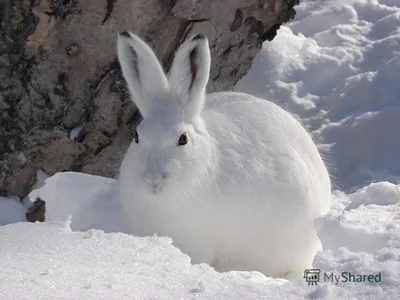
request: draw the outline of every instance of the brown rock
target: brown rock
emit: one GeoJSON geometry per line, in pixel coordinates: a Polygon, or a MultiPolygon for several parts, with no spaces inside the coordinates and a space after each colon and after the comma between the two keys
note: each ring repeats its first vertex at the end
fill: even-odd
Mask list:
{"type": "Polygon", "coordinates": [[[22,196],[26,194],[35,179],[35,170],[41,168],[50,175],[60,171],[72,170],[112,177],[116,175],[121,158],[131,139],[131,130],[141,119],[129,98],[116,56],[116,36],[118,31],[129,30],[139,35],[151,45],[167,71],[175,49],[189,35],[200,33],[207,35],[212,53],[211,79],[208,88],[208,92],[231,89],[234,85],[248,70],[263,41],[273,39],[280,24],[290,20],[295,14],[293,7],[299,0],[172,0],[168,1],[152,0],[120,0],[116,1],[100,0],[18,0],[0,2],[0,14],[3,18],[0,33],[0,195],[16,194],[22,196]],[[21,155],[27,159],[24,163],[15,159],[21,155]]]}
{"type": "Polygon", "coordinates": [[[38,198],[37,198],[33,204],[33,205],[28,211],[26,214],[26,218],[28,221],[33,223],[37,221],[42,222],[46,221],[45,220],[45,216],[46,208],[45,202],[42,199],[38,198]]]}
{"type": "Polygon", "coordinates": [[[55,26],[55,19],[45,13],[50,11],[50,6],[47,0],[41,0],[43,1],[38,1],[38,5],[32,6],[32,11],[36,16],[38,18],[38,22],[35,29],[33,33],[28,37],[26,45],[29,47],[39,48],[38,47],[45,43],[46,39],[49,34],[51,29],[55,26]]]}

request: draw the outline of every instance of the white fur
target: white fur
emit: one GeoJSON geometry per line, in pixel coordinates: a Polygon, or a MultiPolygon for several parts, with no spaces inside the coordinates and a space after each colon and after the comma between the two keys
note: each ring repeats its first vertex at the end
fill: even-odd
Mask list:
{"type": "Polygon", "coordinates": [[[162,95],[168,89],[168,82],[163,72],[162,68],[155,55],[148,45],[142,41],[139,37],[129,33],[131,38],[118,38],[118,56],[123,73],[132,96],[133,100],[143,115],[148,114],[155,103],[151,103],[146,99],[153,99],[153,102],[160,101],[159,95],[162,95]],[[137,57],[132,56],[132,48],[135,52],[137,57]],[[137,68],[133,67],[134,62],[137,64],[137,68]],[[138,70],[140,74],[136,74],[138,70]]]}
{"type": "Polygon", "coordinates": [[[156,235],[172,237],[175,245],[190,256],[194,263],[209,263],[218,271],[239,270],[257,270],[268,276],[281,277],[297,276],[311,266],[314,255],[321,246],[314,230],[313,219],[327,212],[330,206],[330,177],[316,147],[306,130],[287,112],[271,102],[242,93],[224,92],[205,95],[205,90],[209,75],[210,61],[209,45],[206,38],[190,38],[177,51],[167,83],[161,78],[165,78],[153,53],[139,38],[131,34],[132,39],[120,35],[118,42],[118,52],[123,72],[133,96],[140,93],[138,107],[145,110],[143,122],[137,128],[139,143],[132,142],[122,163],[120,171],[121,202],[134,234],[140,236],[156,235]],[[132,47],[142,54],[137,58],[142,69],[141,86],[132,74],[132,58],[126,47],[132,47]],[[180,135],[187,132],[188,142],[185,146],[177,146],[180,135]],[[189,54],[195,47],[197,53],[190,62],[189,54]],[[196,66],[196,75],[192,85],[192,66],[196,66]]]}

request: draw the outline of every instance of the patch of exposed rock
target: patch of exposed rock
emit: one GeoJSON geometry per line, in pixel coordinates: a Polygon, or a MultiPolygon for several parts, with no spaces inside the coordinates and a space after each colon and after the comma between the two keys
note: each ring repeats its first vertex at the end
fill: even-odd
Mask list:
{"type": "Polygon", "coordinates": [[[298,4],[298,0],[172,0],[168,1],[154,0],[13,0],[0,0],[0,195],[26,195],[36,179],[36,170],[41,169],[50,175],[60,171],[72,170],[112,177],[116,175],[121,157],[131,140],[131,128],[140,121],[140,116],[129,99],[116,57],[116,33],[123,30],[131,30],[150,43],[167,71],[175,49],[189,35],[199,32],[208,36],[212,55],[212,68],[208,92],[230,89],[250,69],[252,58],[258,53],[263,41],[273,39],[279,26],[295,16],[294,5],[298,4]]]}

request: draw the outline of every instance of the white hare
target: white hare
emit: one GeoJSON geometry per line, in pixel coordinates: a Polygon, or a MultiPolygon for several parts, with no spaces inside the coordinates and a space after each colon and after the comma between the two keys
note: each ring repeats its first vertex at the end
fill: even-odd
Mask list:
{"type": "Polygon", "coordinates": [[[171,237],[175,246],[190,256],[193,263],[207,263],[218,271],[241,270],[254,270],[273,277],[290,277],[299,275],[311,266],[314,255],[321,246],[313,225],[313,219],[328,211],[330,204],[330,180],[328,172],[315,145],[309,135],[299,122],[287,112],[271,102],[242,93],[226,92],[206,94],[206,86],[209,79],[210,53],[207,37],[196,35],[184,42],[176,52],[170,72],[166,75],[151,48],[136,35],[126,31],[118,35],[118,58],[132,98],[143,117],[120,168],[120,195],[123,208],[131,227],[132,233],[138,236],[158,235],[171,237]]]}

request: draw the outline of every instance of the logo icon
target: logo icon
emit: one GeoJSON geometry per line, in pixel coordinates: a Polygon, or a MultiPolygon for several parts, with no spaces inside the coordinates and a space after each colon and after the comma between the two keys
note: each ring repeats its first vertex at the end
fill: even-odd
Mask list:
{"type": "Polygon", "coordinates": [[[317,285],[320,279],[319,277],[320,277],[321,270],[319,269],[306,269],[304,272],[304,277],[309,286],[312,285],[317,285]]]}

